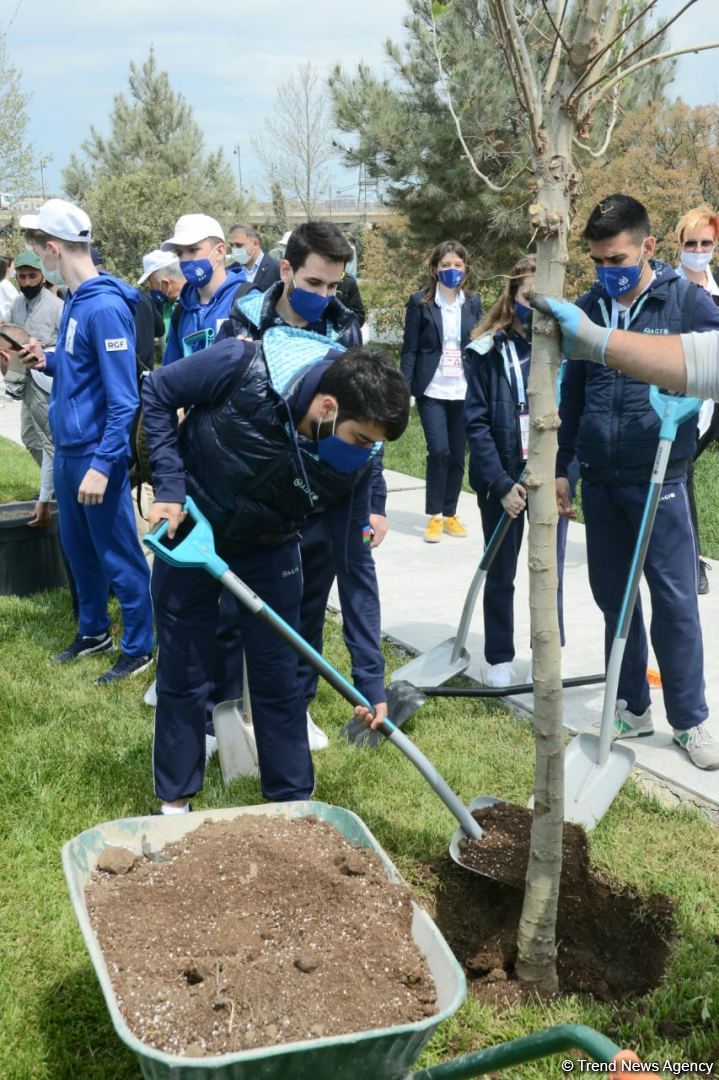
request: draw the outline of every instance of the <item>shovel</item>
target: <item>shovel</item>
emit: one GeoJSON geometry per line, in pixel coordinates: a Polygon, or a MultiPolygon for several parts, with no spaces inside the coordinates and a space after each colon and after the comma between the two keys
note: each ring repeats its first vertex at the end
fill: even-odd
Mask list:
{"type": "MultiPolygon", "coordinates": [[[[211,525],[200,512],[192,499],[188,497],[183,507],[194,524],[185,537],[170,550],[161,542],[169,524],[165,520],[154,530],[143,537],[143,541],[158,556],[172,565],[181,568],[199,568],[205,570],[221,582],[250,611],[265,622],[323,676],[352,705],[372,709],[366,698],[314,649],[287,623],[230,570],[229,566],[215,551],[211,525]]],[[[477,840],[483,838],[482,830],[461,801],[434,766],[414,744],[388,718],[382,721],[379,730],[410,760],[455,818],[467,836],[477,840]]]]}
{"type": "Polygon", "coordinates": [[[448,639],[408,662],[393,673],[392,681],[407,681],[417,686],[428,687],[438,686],[465,671],[470,663],[470,657],[465,647],[470,626],[480,589],[513,519],[505,510],[498,521],[472,580],[464,603],[456,636],[448,639]]]}
{"type": "Polygon", "coordinates": [[[585,732],[574,738],[565,755],[565,820],[579,824],[590,831],[602,817],[623,785],[633,766],[636,755],[630,748],[612,742],[611,737],[620,672],[628,634],[672,444],[680,424],[698,411],[702,402],[693,398],[669,396],[651,385],[648,399],[661,420],[660,437],[646,500],[607,667],[605,692],[599,737],[585,732]]]}
{"type": "Polygon", "coordinates": [[[257,776],[259,772],[258,758],[253,726],[246,660],[243,654],[243,698],[221,702],[214,707],[212,715],[223,781],[225,785],[240,776],[257,776]]]}

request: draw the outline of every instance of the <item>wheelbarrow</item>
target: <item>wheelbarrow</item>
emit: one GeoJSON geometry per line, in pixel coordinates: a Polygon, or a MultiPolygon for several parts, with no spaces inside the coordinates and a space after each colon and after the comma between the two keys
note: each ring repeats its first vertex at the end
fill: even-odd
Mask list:
{"type": "Polygon", "coordinates": [[[630,747],[611,742],[620,673],[627,639],[672,445],[680,424],[697,412],[702,403],[697,399],[664,394],[655,385],[649,388],[649,400],[661,421],[660,436],[642,518],[636,540],[632,560],[607,666],[606,682],[599,736],[585,732],[574,738],[565,753],[565,820],[579,824],[590,831],[604,815],[626,780],[634,765],[636,755],[630,747]]]}
{"type": "Polygon", "coordinates": [[[116,1033],[136,1056],[143,1076],[152,1080],[305,1080],[310,1077],[338,1080],[461,1080],[560,1053],[566,1056],[575,1047],[596,1061],[607,1063],[627,1054],[602,1034],[584,1026],[567,1024],[541,1031],[415,1072],[410,1070],[438,1027],[458,1010],[466,995],[466,977],[431,917],[413,901],[412,935],[430,970],[437,990],[437,1013],[416,1022],[335,1036],[200,1058],[162,1052],[139,1040],[129,1029],[119,1005],[106,964],[88,914],[85,890],[103,848],[120,845],[141,854],[154,854],[166,844],[182,839],[206,821],[227,821],[243,815],[315,816],[331,824],[351,843],[370,848],[378,855],[389,881],[402,881],[397,869],[362,820],[349,810],[317,801],[309,801],[200,811],[185,815],[122,819],[98,825],[79,834],[62,848],[62,860],[71,900],[116,1033]]]}

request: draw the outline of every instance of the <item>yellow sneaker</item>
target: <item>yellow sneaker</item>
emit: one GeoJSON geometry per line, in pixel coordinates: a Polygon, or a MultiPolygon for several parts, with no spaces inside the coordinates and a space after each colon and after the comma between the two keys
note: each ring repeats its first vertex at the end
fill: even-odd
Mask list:
{"type": "Polygon", "coordinates": [[[443,522],[443,530],[453,537],[460,538],[466,538],[468,534],[466,529],[461,523],[458,517],[455,514],[454,516],[446,517],[443,522]]]}
{"type": "Polygon", "coordinates": [[[424,541],[428,543],[437,543],[441,540],[441,536],[443,527],[443,521],[441,515],[431,517],[424,532],[424,541]]]}

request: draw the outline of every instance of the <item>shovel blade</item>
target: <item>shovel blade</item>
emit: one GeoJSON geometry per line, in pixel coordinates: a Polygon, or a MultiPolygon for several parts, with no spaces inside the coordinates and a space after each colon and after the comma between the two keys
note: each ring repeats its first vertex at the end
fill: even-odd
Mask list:
{"type": "Polygon", "coordinates": [[[256,744],[252,724],[245,722],[241,709],[241,702],[237,700],[218,703],[213,710],[213,722],[216,735],[222,775],[225,784],[241,776],[259,776],[259,771],[256,744]]]}
{"type": "Polygon", "coordinates": [[[603,816],[620,790],[633,768],[636,756],[632,748],[613,742],[607,760],[602,766],[597,764],[599,755],[599,737],[584,732],[575,738],[565,752],[565,820],[581,825],[589,832],[603,816]]]}
{"type": "Polygon", "coordinates": [[[395,671],[391,677],[391,682],[406,681],[417,686],[429,687],[438,686],[465,672],[470,662],[470,656],[466,649],[462,648],[457,658],[452,660],[456,639],[452,637],[416,657],[395,671]]]}
{"type": "MultiPolygon", "coordinates": [[[[465,870],[483,877],[491,877],[491,875],[483,873],[465,864],[461,859],[460,842],[467,838],[465,832],[460,826],[455,831],[450,842],[449,849],[450,856],[455,863],[465,870]]],[[[496,804],[503,801],[503,800],[490,796],[479,795],[472,799],[467,808],[470,813],[476,810],[485,808],[496,804]]]]}

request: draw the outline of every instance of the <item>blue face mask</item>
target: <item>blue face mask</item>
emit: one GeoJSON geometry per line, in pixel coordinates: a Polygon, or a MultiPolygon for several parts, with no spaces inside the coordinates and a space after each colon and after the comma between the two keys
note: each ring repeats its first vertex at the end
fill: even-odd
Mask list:
{"type": "Polygon", "coordinates": [[[526,325],[532,312],[531,308],[516,300],[515,301],[514,305],[517,316],[522,324],[526,325]]]}
{"type": "Polygon", "coordinates": [[[599,266],[595,267],[597,277],[608,296],[615,299],[633,290],[639,282],[644,266],[644,256],[642,252],[638,263],[629,267],[623,266],[609,266],[605,267],[599,266]]]}
{"type": "Polygon", "coordinates": [[[288,297],[290,305],[298,316],[310,323],[314,323],[323,316],[332,297],[326,296],[297,287],[294,283],[294,274],[293,277],[293,288],[288,297]]]}
{"type": "Polygon", "coordinates": [[[442,269],[438,273],[438,278],[440,282],[448,288],[457,288],[464,278],[465,272],[456,268],[442,269]]]}
{"type": "Polygon", "coordinates": [[[167,299],[166,294],[160,290],[156,289],[149,289],[148,292],[151,299],[157,304],[161,305],[165,303],[167,299]]]}
{"type": "Polygon", "coordinates": [[[186,260],[180,262],[180,270],[189,283],[200,288],[209,283],[214,272],[214,268],[210,260],[206,259],[186,260]]]}
{"type": "Polygon", "coordinates": [[[336,471],[346,475],[359,469],[367,462],[373,451],[373,447],[366,447],[348,443],[333,433],[337,417],[336,414],[332,424],[332,434],[323,437],[319,436],[322,424],[317,424],[317,450],[319,458],[336,471]]]}

